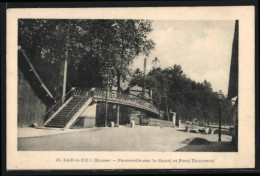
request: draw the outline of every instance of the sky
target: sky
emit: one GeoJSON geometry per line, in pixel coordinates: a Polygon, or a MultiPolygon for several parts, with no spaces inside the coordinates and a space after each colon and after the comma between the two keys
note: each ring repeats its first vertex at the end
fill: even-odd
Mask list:
{"type": "MultiPolygon", "coordinates": [[[[152,26],[153,30],[149,36],[155,43],[155,50],[153,50],[147,58],[147,74],[152,68],[152,60],[157,56],[160,62],[155,66],[163,68],[171,67],[175,64],[181,65],[184,72],[188,77],[197,82],[202,82],[206,80],[212,84],[213,91],[217,91],[222,90],[225,96],[228,92],[229,72],[231,59],[232,45],[234,34],[234,29],[235,21],[171,21],[161,20],[159,21],[153,21],[152,26]]],[[[131,68],[133,69],[139,68],[143,71],[144,56],[140,56],[135,59],[131,68]]]]}

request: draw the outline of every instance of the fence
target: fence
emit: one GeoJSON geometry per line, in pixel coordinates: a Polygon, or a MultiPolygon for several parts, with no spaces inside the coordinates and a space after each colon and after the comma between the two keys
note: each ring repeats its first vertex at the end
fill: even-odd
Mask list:
{"type": "Polygon", "coordinates": [[[173,127],[173,125],[172,121],[168,121],[157,119],[150,118],[149,121],[149,126],[156,126],[169,127],[173,127]]]}
{"type": "MultiPolygon", "coordinates": [[[[109,91],[108,94],[108,101],[121,104],[132,106],[150,111],[156,114],[158,114],[159,113],[157,108],[151,103],[138,97],[132,95],[120,94],[113,92],[109,91]]],[[[94,93],[94,99],[101,101],[105,101],[106,93],[107,92],[101,89],[96,89],[94,93]]]]}

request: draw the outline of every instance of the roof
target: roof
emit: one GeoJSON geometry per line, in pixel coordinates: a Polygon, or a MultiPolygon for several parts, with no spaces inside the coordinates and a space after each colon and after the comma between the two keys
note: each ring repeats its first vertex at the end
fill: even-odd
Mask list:
{"type": "MultiPolygon", "coordinates": [[[[142,93],[143,88],[139,86],[135,85],[136,86],[130,87],[126,90],[130,93],[129,94],[137,96],[141,96],[143,92],[142,93]]],[[[145,89],[145,93],[144,96],[147,100],[149,97],[149,90],[147,89],[145,89]]]]}
{"type": "Polygon", "coordinates": [[[18,67],[24,75],[35,92],[38,96],[40,98],[44,100],[49,100],[53,101],[53,96],[52,94],[43,82],[39,75],[33,66],[25,52],[21,47],[22,46],[18,46],[18,67]]]}
{"type": "MultiPolygon", "coordinates": [[[[139,86],[135,85],[135,86],[129,88],[129,91],[133,91],[142,92],[143,88],[139,86]]],[[[145,89],[145,92],[149,92],[149,90],[147,89],[145,89]]]]}

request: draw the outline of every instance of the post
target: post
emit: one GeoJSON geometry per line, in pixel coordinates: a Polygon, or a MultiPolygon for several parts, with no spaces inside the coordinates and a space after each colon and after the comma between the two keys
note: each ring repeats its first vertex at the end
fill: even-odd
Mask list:
{"type": "Polygon", "coordinates": [[[174,112],[170,112],[172,115],[172,122],[174,127],[176,126],[176,122],[177,118],[176,120],[176,114],[178,114],[174,112]]]}
{"type": "Polygon", "coordinates": [[[143,90],[143,99],[145,96],[145,88],[146,84],[145,86],[146,80],[146,58],[144,58],[144,77],[143,90]]]}
{"type": "Polygon", "coordinates": [[[108,96],[109,82],[109,78],[110,80],[109,75],[109,67],[107,73],[108,74],[107,85],[106,90],[105,105],[105,127],[107,127],[107,123],[108,111],[108,96]]]}
{"type": "Polygon", "coordinates": [[[62,100],[62,104],[63,104],[65,100],[66,90],[67,75],[67,69],[68,59],[66,58],[64,62],[64,72],[63,85],[62,100]]]}
{"type": "MultiPolygon", "coordinates": [[[[120,86],[120,73],[121,72],[117,71],[117,84],[118,82],[117,89],[117,94],[119,95],[121,93],[120,86]]],[[[115,106],[117,107],[117,111],[116,118],[117,118],[116,122],[116,126],[119,127],[119,122],[120,110],[120,106],[119,105],[115,106]]]]}
{"type": "MultiPolygon", "coordinates": [[[[70,32],[69,28],[71,27],[68,27],[68,28],[67,32],[68,31],[66,39],[66,43],[67,41],[65,56],[66,58],[64,62],[64,72],[63,77],[64,75],[63,80],[63,85],[62,100],[62,104],[63,104],[65,100],[66,90],[67,75],[67,71],[68,57],[68,52],[69,48],[68,50],[69,44],[69,37],[70,33],[68,32],[70,32]]],[[[70,20],[69,23],[70,25],[70,20]]]]}
{"type": "Polygon", "coordinates": [[[218,141],[221,141],[221,99],[219,102],[219,136],[218,141]]]}
{"type": "Polygon", "coordinates": [[[168,108],[167,97],[165,97],[166,105],[167,120],[169,121],[169,115],[168,108]]]}
{"type": "Polygon", "coordinates": [[[119,127],[119,122],[120,110],[120,106],[119,105],[115,106],[117,107],[117,117],[116,126],[119,127]]]}

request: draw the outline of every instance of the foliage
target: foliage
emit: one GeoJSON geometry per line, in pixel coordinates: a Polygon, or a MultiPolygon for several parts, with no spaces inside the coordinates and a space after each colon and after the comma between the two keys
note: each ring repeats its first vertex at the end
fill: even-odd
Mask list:
{"type": "MultiPolygon", "coordinates": [[[[148,35],[152,30],[151,25],[151,21],[147,20],[86,20],[76,19],[72,20],[26,19],[19,19],[19,33],[18,42],[28,54],[32,62],[43,78],[48,86],[55,95],[60,94],[61,90],[63,75],[63,62],[68,57],[68,79],[67,84],[69,88],[72,86],[83,86],[87,87],[96,86],[106,86],[106,81],[107,73],[109,73],[111,78],[120,77],[117,80],[125,79],[129,72],[128,67],[132,62],[134,58],[141,54],[149,55],[150,51],[154,48],[154,44],[152,40],[148,39],[148,35]]],[[[116,79],[111,79],[110,84],[116,84],[116,79]]]]}
{"type": "Polygon", "coordinates": [[[156,68],[157,61],[158,62],[160,62],[158,58],[156,56],[153,61],[152,59],[152,63],[154,64],[154,68],[156,68]]]}
{"type": "MultiPolygon", "coordinates": [[[[148,73],[146,85],[148,89],[153,89],[153,95],[154,103],[158,105],[161,109],[167,112],[167,109],[176,112],[178,116],[185,120],[197,119],[201,121],[212,123],[217,123],[219,118],[219,101],[216,92],[213,92],[210,82],[205,80],[201,83],[193,81],[185,75],[180,65],[174,65],[173,67],[169,67],[164,69],[158,68],[154,68],[148,73]]],[[[229,125],[232,121],[231,111],[232,107],[232,103],[225,98],[222,102],[222,112],[223,122],[229,125]]],[[[136,85],[143,86],[143,76],[134,74],[130,82],[130,85],[136,85]]]]}

